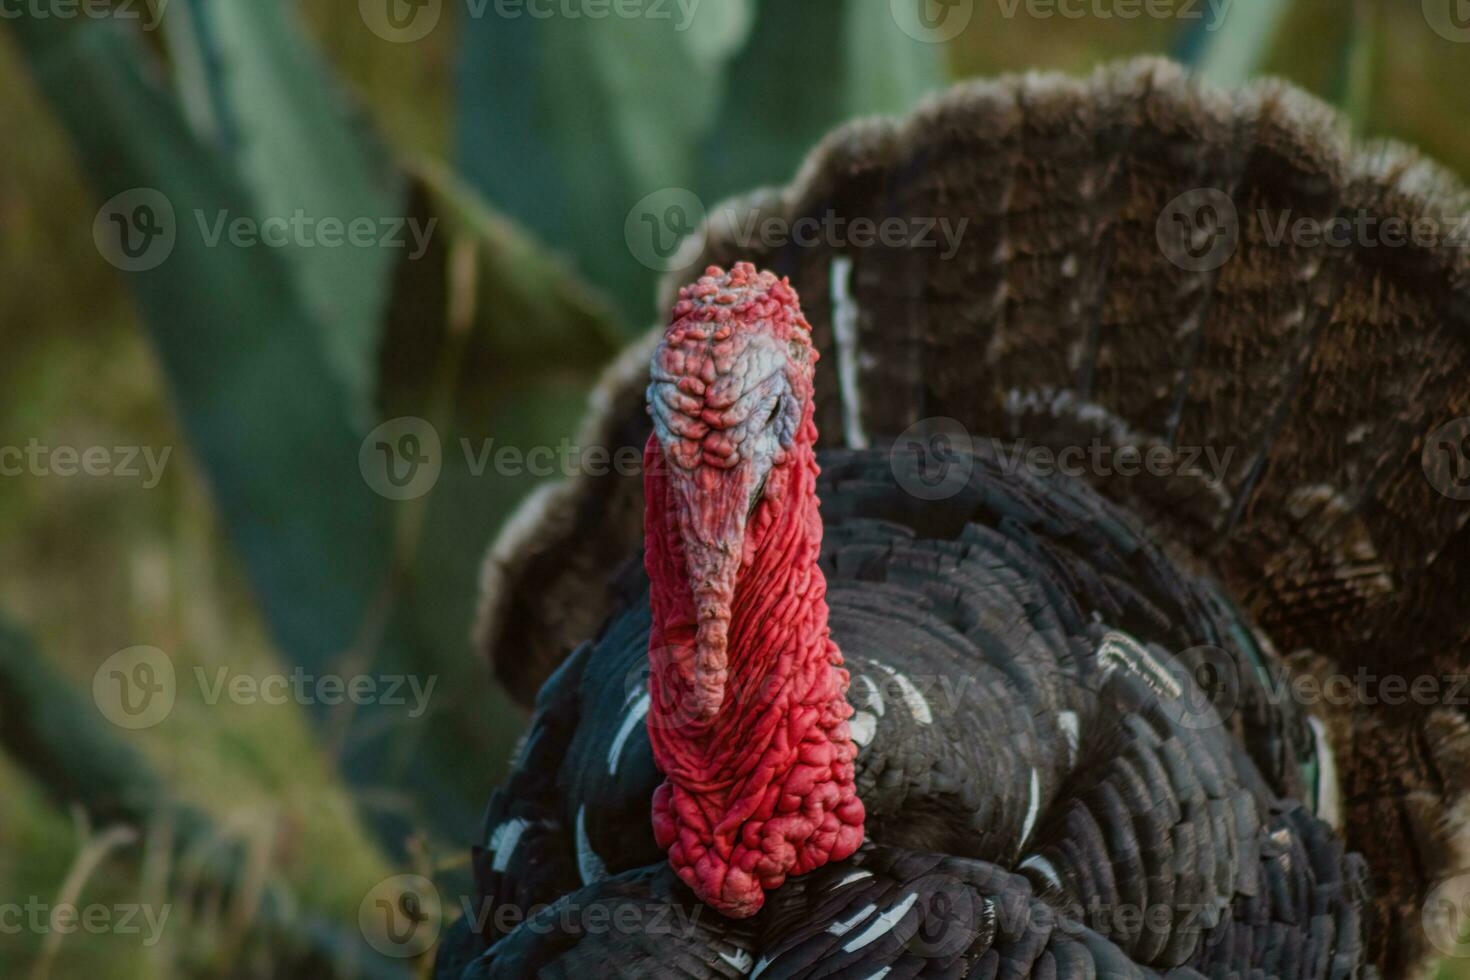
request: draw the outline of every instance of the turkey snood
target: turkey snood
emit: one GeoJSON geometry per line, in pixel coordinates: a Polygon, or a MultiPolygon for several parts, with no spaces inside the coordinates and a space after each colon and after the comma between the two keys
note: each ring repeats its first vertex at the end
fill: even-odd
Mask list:
{"type": "Polygon", "coordinates": [[[730,917],[749,917],[761,907],[766,889],[854,852],[862,840],[864,811],[854,789],[855,748],[849,733],[848,675],[829,633],[825,578],[817,565],[822,529],[818,508],[812,390],[817,353],[790,283],[741,262],[728,275],[716,266],[681,292],[668,329],[653,357],[648,405],[655,427],[645,451],[645,536],[652,611],[649,733],[655,758],[666,778],[653,799],[653,831],[678,875],[705,902],[730,917]]]}

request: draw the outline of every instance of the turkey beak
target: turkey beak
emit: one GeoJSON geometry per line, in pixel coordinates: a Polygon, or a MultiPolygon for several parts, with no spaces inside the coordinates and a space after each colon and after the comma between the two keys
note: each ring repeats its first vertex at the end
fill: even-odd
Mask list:
{"type": "Polygon", "coordinates": [[[695,620],[694,648],[685,674],[690,686],[687,708],[692,721],[708,722],[716,716],[724,702],[728,676],[729,631],[735,594],[745,555],[747,523],[763,481],[752,461],[741,461],[724,468],[707,461],[693,469],[678,473],[671,482],[676,495],[695,620]]]}

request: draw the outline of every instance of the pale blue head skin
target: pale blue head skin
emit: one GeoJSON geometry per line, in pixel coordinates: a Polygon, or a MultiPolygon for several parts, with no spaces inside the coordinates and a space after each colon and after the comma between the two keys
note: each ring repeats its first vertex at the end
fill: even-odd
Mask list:
{"type": "Polygon", "coordinates": [[[749,330],[735,331],[724,337],[686,333],[676,339],[666,338],[653,355],[647,401],[655,433],[668,463],[707,490],[743,488],[747,493],[746,514],[760,501],[759,492],[773,468],[783,462],[800,426],[803,405],[793,390],[793,352],[790,345],[759,329],[759,323],[749,330]],[[698,476],[703,471],[729,471],[722,479],[698,476]]]}

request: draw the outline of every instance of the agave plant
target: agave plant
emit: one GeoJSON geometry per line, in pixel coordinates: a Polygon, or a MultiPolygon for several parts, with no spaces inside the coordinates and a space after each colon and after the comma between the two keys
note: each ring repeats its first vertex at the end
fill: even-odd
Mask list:
{"type": "MultiPolygon", "coordinates": [[[[640,202],[676,188],[703,204],[742,187],[784,179],[814,139],[845,117],[904,108],[942,79],[942,50],[861,13],[859,0],[795,4],[735,0],[699,6],[687,22],[650,16],[607,20],[500,18],[469,8],[461,28],[454,164],[411,159],[383,143],[283,1],[172,0],[148,20],[126,15],[71,19],[5,0],[6,29],[67,134],[99,205],[98,246],[118,264],[145,322],[181,425],[284,661],[311,674],[363,672],[436,679],[432,709],[416,719],[382,704],[313,709],[369,824],[388,853],[402,856],[413,834],[456,847],[471,836],[485,788],[498,778],[522,717],[492,689],[468,649],[478,555],[506,513],[546,473],[489,470],[495,447],[555,446],[570,436],[592,377],[653,313],[655,268],[625,237],[640,202]],[[383,484],[398,448],[392,420],[407,418],[437,441],[434,478],[407,491],[383,484]],[[295,221],[371,228],[357,248],[289,236],[269,244],[264,230],[295,221]],[[780,117],[743,106],[779,102],[793,84],[804,98],[780,117]],[[836,26],[838,41],[812,58],[808,38],[836,26]]],[[[88,711],[16,635],[0,662],[7,745],[62,801],[83,803],[97,824],[145,825],[166,813],[186,841],[213,833],[208,816],[181,806],[147,762],[104,725],[56,726],[57,710],[88,711]]],[[[211,872],[228,889],[239,870],[228,857],[211,872]]]]}

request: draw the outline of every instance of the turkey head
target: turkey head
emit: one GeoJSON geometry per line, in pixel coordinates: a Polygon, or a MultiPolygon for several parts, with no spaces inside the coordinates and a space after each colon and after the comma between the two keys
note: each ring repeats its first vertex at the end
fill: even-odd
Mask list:
{"type": "Polygon", "coordinates": [[[682,880],[706,903],[734,918],[752,915],[789,874],[802,874],[851,854],[862,841],[863,808],[855,793],[846,672],[829,632],[824,577],[817,564],[822,530],[818,510],[812,390],[816,353],[795,292],[788,283],[743,262],[727,273],[715,266],[681,292],[669,326],[654,353],[647,402],[655,427],[645,449],[645,559],[651,585],[649,733],[656,761],[668,780],[654,794],[653,833],[682,880]]]}

